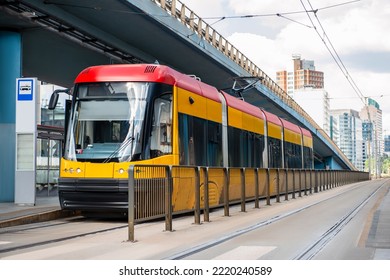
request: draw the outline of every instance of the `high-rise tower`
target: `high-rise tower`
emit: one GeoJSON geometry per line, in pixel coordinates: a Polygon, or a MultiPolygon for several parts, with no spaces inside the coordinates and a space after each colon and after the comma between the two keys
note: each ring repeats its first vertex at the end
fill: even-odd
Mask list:
{"type": "Polygon", "coordinates": [[[285,90],[288,94],[293,96],[295,90],[300,90],[306,87],[317,88],[324,88],[324,73],[320,71],[315,71],[314,60],[309,60],[301,59],[301,55],[293,55],[293,60],[292,69],[279,71],[276,74],[276,81],[281,88],[285,90]]]}

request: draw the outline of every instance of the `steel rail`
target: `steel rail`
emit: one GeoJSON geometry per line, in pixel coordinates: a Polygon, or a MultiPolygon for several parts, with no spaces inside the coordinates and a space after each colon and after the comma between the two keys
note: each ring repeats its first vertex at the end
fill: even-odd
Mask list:
{"type": "MultiPolygon", "coordinates": [[[[126,225],[122,225],[104,229],[81,233],[68,236],[41,241],[38,242],[25,244],[7,248],[1,249],[0,250],[0,254],[5,253],[13,252],[14,251],[32,248],[45,245],[62,242],[65,241],[81,237],[84,237],[96,234],[108,232],[120,229],[125,228],[128,226],[126,225]]],[[[51,225],[33,226],[29,227],[25,227],[19,230],[12,230],[13,233],[34,229],[43,228],[51,226],[60,226],[69,223],[63,222],[59,223],[58,223],[51,225]]]]}
{"type": "Polygon", "coordinates": [[[327,244],[331,242],[342,229],[350,222],[369,201],[373,198],[373,196],[377,194],[389,180],[386,180],[376,189],[354,208],[340,219],[333,225],[318,239],[309,246],[302,252],[293,259],[296,260],[310,260],[314,258],[327,244]]]}
{"type": "MultiPolygon", "coordinates": [[[[340,196],[350,191],[360,187],[361,183],[365,182],[357,182],[357,186],[316,202],[283,214],[275,216],[269,219],[260,222],[254,225],[233,232],[221,237],[199,245],[188,249],[165,258],[167,260],[180,260],[208,249],[218,245],[242,235],[274,223],[306,210],[320,204],[340,196]]],[[[313,245],[306,249],[294,259],[305,259],[305,256],[308,254],[314,257],[317,252],[313,249],[316,247],[313,245]]],[[[368,200],[366,199],[361,203],[354,210],[359,211],[368,201],[388,180],[387,180],[382,184],[369,195],[368,200]]],[[[353,217],[350,212],[339,221],[336,225],[342,220],[349,222],[353,217]]],[[[334,227],[334,232],[341,230],[342,227],[336,227],[334,226],[330,228],[333,229],[334,227]]],[[[330,236],[331,230],[329,230],[322,236],[330,236]]],[[[314,244],[319,244],[321,240],[317,240],[314,244]]],[[[319,238],[322,240],[323,238],[319,238]]],[[[326,245],[327,243],[323,244],[326,245]]]]}

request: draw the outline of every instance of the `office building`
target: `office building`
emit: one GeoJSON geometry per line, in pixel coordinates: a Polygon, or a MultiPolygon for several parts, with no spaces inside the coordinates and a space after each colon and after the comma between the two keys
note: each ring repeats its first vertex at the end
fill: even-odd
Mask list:
{"type": "Polygon", "coordinates": [[[330,108],[328,92],[324,89],[320,88],[306,87],[304,88],[295,90],[294,95],[294,100],[300,105],[303,110],[308,113],[319,126],[330,136],[330,108]]]}
{"type": "Polygon", "coordinates": [[[314,60],[309,60],[301,59],[301,55],[293,55],[293,59],[292,68],[290,66],[288,70],[281,70],[276,73],[276,81],[281,88],[294,98],[294,93],[296,90],[300,90],[306,87],[314,88],[318,89],[320,88],[324,88],[324,73],[320,71],[315,70],[314,60]]]}
{"type": "Polygon", "coordinates": [[[364,130],[366,143],[367,147],[366,150],[367,154],[366,158],[371,157],[375,163],[373,167],[373,173],[379,177],[381,173],[382,165],[382,159],[384,152],[383,130],[382,121],[382,111],[378,103],[374,100],[370,98],[367,98],[366,102],[367,105],[362,108],[360,112],[360,117],[366,125],[364,130]]]}
{"type": "Polygon", "coordinates": [[[333,119],[338,122],[338,129],[339,137],[336,143],[347,157],[355,166],[359,170],[364,170],[363,145],[362,122],[359,115],[359,112],[351,109],[340,109],[338,110],[331,110],[330,112],[333,119]]]}

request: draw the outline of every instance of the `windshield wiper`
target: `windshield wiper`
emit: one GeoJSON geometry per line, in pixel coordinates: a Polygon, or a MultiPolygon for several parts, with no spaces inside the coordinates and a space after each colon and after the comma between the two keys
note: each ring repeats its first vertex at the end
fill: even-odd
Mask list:
{"type": "Polygon", "coordinates": [[[112,159],[118,154],[129,146],[130,142],[131,144],[135,138],[133,137],[129,137],[129,138],[125,140],[125,141],[121,143],[121,145],[110,154],[109,157],[104,160],[103,163],[108,163],[112,159]]]}

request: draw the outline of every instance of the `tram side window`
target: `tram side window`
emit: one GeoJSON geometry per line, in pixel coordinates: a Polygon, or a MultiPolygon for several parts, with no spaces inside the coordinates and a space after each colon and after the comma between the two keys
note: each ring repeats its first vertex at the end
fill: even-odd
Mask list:
{"type": "Polygon", "coordinates": [[[195,165],[200,166],[204,166],[207,164],[206,159],[206,151],[207,153],[206,147],[206,143],[207,139],[206,134],[206,121],[202,119],[194,117],[193,120],[193,148],[193,156],[195,159],[195,165]]]}
{"type": "Polygon", "coordinates": [[[204,166],[222,166],[223,162],[222,145],[222,126],[221,124],[184,114],[179,114],[179,148],[180,157],[179,161],[181,165],[204,166]]]}
{"type": "Polygon", "coordinates": [[[304,168],[312,168],[312,149],[308,147],[305,147],[304,145],[303,150],[304,164],[304,168]]]}
{"type": "Polygon", "coordinates": [[[163,155],[172,153],[172,146],[171,142],[172,136],[172,110],[171,103],[172,94],[167,94],[155,99],[154,103],[154,107],[152,128],[151,147],[150,145],[151,153],[151,158],[163,155]]]}
{"type": "Polygon", "coordinates": [[[254,134],[254,147],[253,154],[255,155],[253,163],[254,168],[255,167],[263,167],[263,160],[264,142],[264,135],[254,134]]]}
{"type": "Polygon", "coordinates": [[[300,145],[288,142],[284,142],[285,163],[285,167],[288,168],[302,168],[301,149],[300,145]]]}
{"type": "Polygon", "coordinates": [[[206,121],[195,117],[183,114],[179,114],[179,124],[180,160],[180,165],[206,166],[206,121]]]}
{"type": "Polygon", "coordinates": [[[253,151],[253,137],[252,133],[243,130],[242,133],[242,146],[240,147],[242,150],[242,161],[241,165],[244,167],[252,167],[253,151]]]}
{"type": "Polygon", "coordinates": [[[269,167],[272,168],[279,168],[282,166],[282,162],[281,155],[282,157],[281,148],[281,140],[270,137],[268,139],[269,163],[269,167]]]}
{"type": "Polygon", "coordinates": [[[229,166],[234,167],[243,167],[242,163],[243,147],[242,148],[243,143],[242,138],[243,138],[242,134],[242,130],[233,127],[229,127],[228,130],[228,144],[229,162],[229,166]]]}
{"type": "Polygon", "coordinates": [[[188,117],[190,116],[182,114],[179,114],[179,161],[180,165],[194,165],[194,163],[190,161],[190,141],[189,131],[193,129],[189,127],[188,117]]]}
{"type": "MultiPolygon", "coordinates": [[[[242,143],[240,146],[241,152],[240,150],[241,158],[240,166],[247,167],[262,167],[262,154],[264,146],[263,136],[247,131],[243,130],[241,131],[242,143]]],[[[235,146],[237,143],[233,145],[233,150],[235,146]]]]}
{"type": "Polygon", "coordinates": [[[208,133],[207,154],[207,162],[208,166],[222,166],[223,164],[222,143],[222,125],[218,123],[210,121],[208,121],[208,133]]]}

